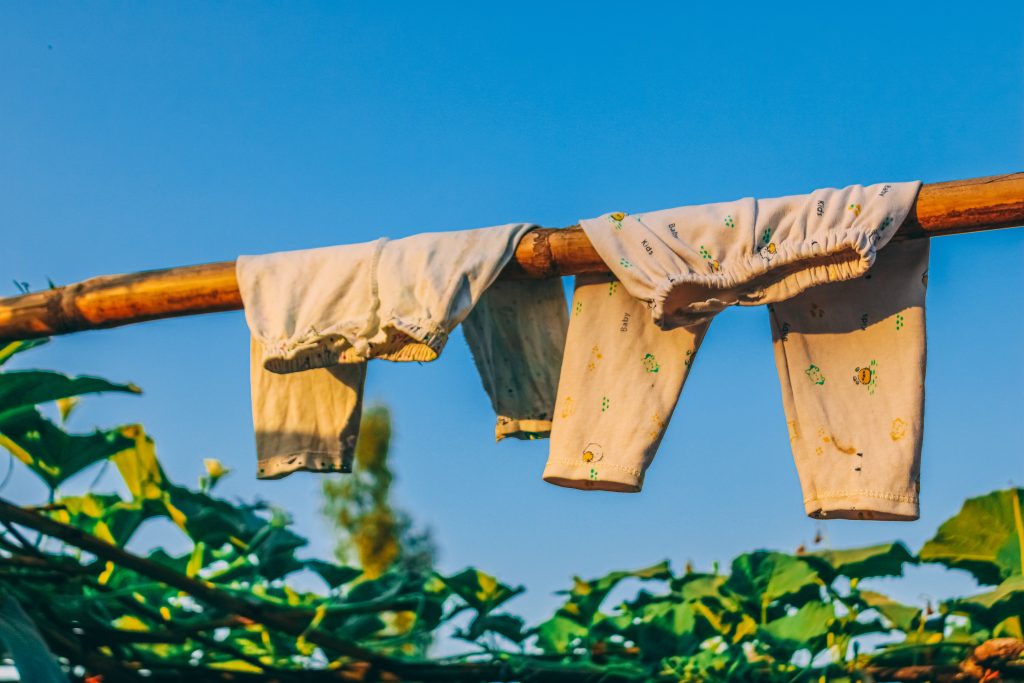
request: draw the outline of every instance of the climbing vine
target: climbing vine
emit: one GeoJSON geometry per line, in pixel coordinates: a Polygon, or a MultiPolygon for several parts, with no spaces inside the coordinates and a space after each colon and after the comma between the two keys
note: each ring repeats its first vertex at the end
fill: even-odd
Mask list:
{"type": "MultiPolygon", "coordinates": [[[[81,396],[108,392],[139,393],[136,386],[36,370],[0,371],[0,444],[44,482],[52,495],[34,505],[15,505],[0,498],[0,591],[17,602],[72,680],[94,683],[149,681],[556,681],[560,682],[897,680],[968,681],[1024,679],[1023,489],[1009,489],[971,499],[915,554],[899,541],[866,548],[790,553],[760,551],[742,554],[725,571],[674,571],[668,563],[571,582],[562,605],[551,617],[532,627],[509,611],[507,603],[523,590],[475,568],[445,576],[421,564],[396,562],[372,571],[302,555],[306,540],[294,531],[286,511],[265,504],[230,501],[215,494],[227,471],[214,460],[194,488],[170,480],[159,462],[153,441],[140,424],[128,424],[82,434],[68,431],[66,419],[81,396]],[[866,586],[873,578],[901,576],[907,564],[933,563],[968,572],[984,587],[978,594],[932,606],[905,605],[866,586]],[[143,554],[127,548],[144,527],[156,518],[170,521],[189,539],[190,550],[178,555],[160,547],[143,554]],[[97,490],[76,496],[60,495],[60,485],[74,474],[106,463],[114,465],[129,495],[97,490]],[[470,646],[466,655],[425,658],[421,645],[443,627],[470,646]],[[632,598],[612,605],[609,595],[625,580],[641,586],[632,598]],[[299,590],[298,575],[317,576],[321,590],[299,590]]],[[[20,669],[29,664],[25,654],[5,617],[0,619],[0,634],[20,669]]],[[[26,341],[0,348],[0,364],[39,343],[26,341]]]]}

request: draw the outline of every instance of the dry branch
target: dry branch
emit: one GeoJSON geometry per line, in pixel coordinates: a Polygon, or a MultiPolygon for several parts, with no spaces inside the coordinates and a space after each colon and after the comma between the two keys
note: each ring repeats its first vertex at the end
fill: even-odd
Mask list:
{"type": "MultiPolygon", "coordinates": [[[[232,260],[223,262],[93,278],[67,286],[0,300],[0,341],[27,339],[125,325],[149,320],[239,309],[241,301],[232,260]]],[[[1024,225],[1024,173],[1002,175],[924,185],[912,211],[897,233],[897,238],[920,238],[1024,225]]],[[[575,226],[563,229],[540,228],[528,234],[517,247],[515,258],[501,276],[509,278],[544,278],[608,270],[581,229],[575,226]]]]}

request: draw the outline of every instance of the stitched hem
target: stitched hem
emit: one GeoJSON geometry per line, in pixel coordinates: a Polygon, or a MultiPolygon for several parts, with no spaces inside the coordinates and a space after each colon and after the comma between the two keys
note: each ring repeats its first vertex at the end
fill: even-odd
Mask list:
{"type": "Polygon", "coordinates": [[[512,419],[505,417],[499,417],[496,426],[496,441],[499,442],[506,438],[514,438],[524,440],[535,440],[548,438],[552,427],[552,420],[531,418],[521,419],[512,419]]]}
{"type": "Polygon", "coordinates": [[[337,452],[301,451],[294,453],[278,455],[259,460],[257,468],[257,478],[265,480],[279,479],[298,471],[306,471],[322,473],[338,472],[345,473],[351,473],[351,458],[337,452]]]}
{"type": "Polygon", "coordinates": [[[590,463],[560,458],[549,458],[542,477],[544,481],[558,486],[583,490],[597,490],[626,493],[636,493],[641,491],[644,477],[638,470],[613,463],[599,462],[590,463]]]}
{"type": "Polygon", "coordinates": [[[877,491],[837,491],[820,493],[817,497],[805,499],[805,510],[808,516],[817,519],[841,519],[891,521],[913,521],[918,519],[920,514],[919,498],[916,494],[906,493],[893,493],[877,491]]]}

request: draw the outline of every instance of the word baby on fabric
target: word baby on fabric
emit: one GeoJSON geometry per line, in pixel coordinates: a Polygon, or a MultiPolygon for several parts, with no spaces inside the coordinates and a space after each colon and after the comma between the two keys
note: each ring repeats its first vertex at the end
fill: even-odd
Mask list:
{"type": "Polygon", "coordinates": [[[358,435],[366,366],[368,360],[427,361],[437,359],[454,328],[462,322],[473,356],[497,416],[496,437],[535,438],[548,435],[568,319],[560,281],[495,283],[495,279],[513,254],[518,241],[535,225],[510,224],[502,226],[454,232],[422,234],[394,241],[381,239],[368,243],[241,257],[237,261],[238,280],[250,333],[252,404],[260,478],[279,478],[297,470],[348,471],[358,435]]]}
{"type": "Polygon", "coordinates": [[[639,492],[709,324],[726,306],[770,304],[774,346],[791,443],[803,489],[806,512],[813,517],[910,520],[918,518],[919,480],[925,349],[924,309],[928,250],[927,240],[886,245],[913,205],[921,183],[909,182],[819,190],[808,195],[692,206],[631,216],[617,212],[580,223],[613,276],[578,276],[556,404],[550,456],[544,476],[548,482],[576,488],[639,492]]]}

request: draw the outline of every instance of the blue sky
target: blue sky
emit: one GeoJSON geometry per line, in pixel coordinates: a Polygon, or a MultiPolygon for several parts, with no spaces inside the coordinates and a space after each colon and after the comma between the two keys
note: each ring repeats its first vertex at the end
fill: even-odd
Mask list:
{"type": "MultiPolygon", "coordinates": [[[[652,3],[627,12],[622,5],[535,3],[179,3],[5,3],[0,6],[0,294],[15,294],[13,279],[41,288],[97,275],[228,259],[237,255],[524,221],[559,227],[613,209],[644,211],[691,203],[808,192],[816,187],[915,179],[931,182],[1024,170],[1024,4],[838,3],[752,9],[652,3]]],[[[929,359],[921,521],[914,523],[815,522],[806,518],[788,444],[765,309],[733,309],[715,320],[642,495],[581,493],[541,482],[547,442],[493,444],[493,418],[463,339],[455,338],[437,363],[371,365],[366,395],[393,408],[398,502],[435,531],[445,571],[473,564],[531,589],[515,606],[534,621],[552,608],[574,572],[587,576],[668,559],[703,567],[760,546],[792,550],[823,528],[827,544],[838,547],[902,538],[916,549],[966,497],[1024,481],[1024,455],[1019,426],[1024,387],[1023,229],[934,239],[929,292],[929,359]]],[[[163,461],[175,478],[194,481],[208,456],[235,469],[222,492],[273,501],[292,511],[316,554],[328,553],[333,538],[317,516],[317,475],[257,483],[248,398],[247,330],[240,312],[166,321],[57,339],[19,363],[137,382],[145,396],[90,398],[74,418],[77,429],[140,420],[156,438],[163,461]]],[[[968,589],[970,582],[919,569],[892,591],[909,600],[968,589]]],[[[0,495],[38,501],[43,489],[19,469],[0,495]]],[[[91,474],[69,484],[70,491],[87,485],[91,474]]]]}

